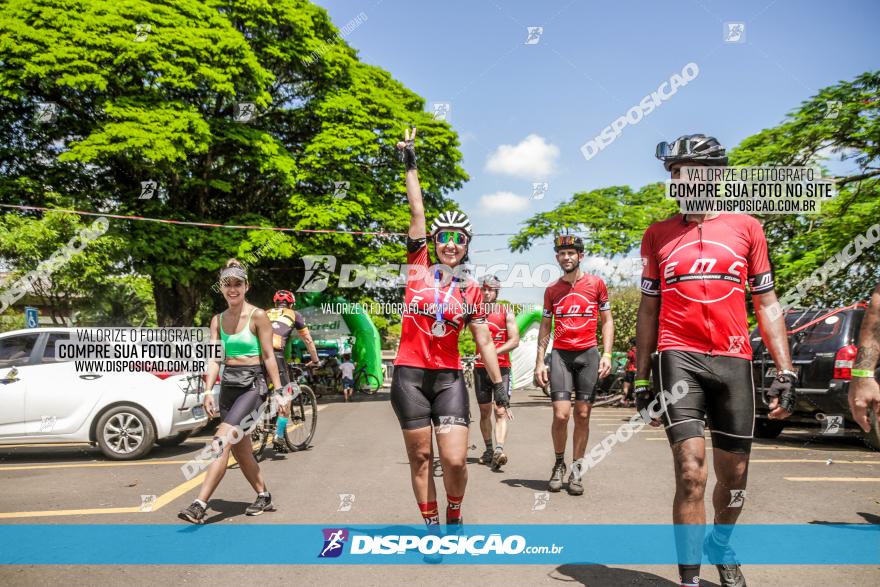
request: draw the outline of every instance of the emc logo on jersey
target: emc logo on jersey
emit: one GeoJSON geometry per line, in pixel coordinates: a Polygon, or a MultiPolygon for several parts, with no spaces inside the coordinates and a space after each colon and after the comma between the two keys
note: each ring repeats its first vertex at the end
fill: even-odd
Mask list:
{"type": "Polygon", "coordinates": [[[333,558],[338,557],[342,554],[344,545],[349,536],[349,530],[340,528],[326,528],[322,530],[324,537],[323,547],[318,558],[333,558]]]}

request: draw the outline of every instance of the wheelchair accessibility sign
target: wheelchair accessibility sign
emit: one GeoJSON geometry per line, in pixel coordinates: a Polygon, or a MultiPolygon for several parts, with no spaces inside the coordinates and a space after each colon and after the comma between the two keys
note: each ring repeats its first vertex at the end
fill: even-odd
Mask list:
{"type": "Polygon", "coordinates": [[[25,307],[25,324],[26,328],[35,328],[39,327],[38,314],[38,309],[34,307],[25,307]]]}

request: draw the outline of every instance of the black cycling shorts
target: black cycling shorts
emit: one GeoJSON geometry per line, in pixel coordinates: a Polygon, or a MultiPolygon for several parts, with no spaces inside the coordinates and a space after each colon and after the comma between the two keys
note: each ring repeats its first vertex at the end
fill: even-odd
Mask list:
{"type": "Polygon", "coordinates": [[[221,383],[221,389],[219,401],[219,409],[222,422],[236,426],[240,426],[242,421],[250,414],[257,415],[257,410],[268,393],[268,388],[261,364],[252,366],[225,366],[221,383]],[[241,381],[243,377],[251,381],[247,386],[231,385],[232,381],[241,381]]]}
{"type": "MultiPolygon", "coordinates": [[[[474,367],[474,381],[475,393],[478,404],[487,404],[494,402],[492,383],[487,371],[484,367],[474,367]]],[[[511,395],[510,380],[510,367],[500,367],[504,389],[507,396],[508,403],[511,395]]]]}
{"type": "Polygon", "coordinates": [[[636,371],[625,371],[624,376],[624,381],[630,383],[630,384],[634,384],[635,377],[636,371]]]}
{"type": "Polygon", "coordinates": [[[391,403],[402,429],[412,430],[427,427],[432,423],[436,426],[444,424],[464,426],[469,426],[469,398],[462,371],[454,369],[429,369],[407,366],[396,366],[393,372],[390,394],[391,403]]]}
{"type": "Polygon", "coordinates": [[[580,351],[555,349],[551,350],[550,369],[550,388],[552,401],[571,401],[571,391],[575,391],[575,401],[586,401],[592,404],[596,394],[595,389],[598,376],[598,369],[600,356],[596,346],[580,351]]]}
{"type": "Polygon", "coordinates": [[[283,388],[287,386],[290,382],[289,372],[288,367],[287,361],[285,359],[284,355],[274,354],[277,365],[279,373],[280,383],[283,388]]]}
{"type": "Polygon", "coordinates": [[[669,391],[676,382],[682,381],[688,386],[686,395],[672,404],[661,400],[662,418],[670,444],[694,437],[703,437],[706,424],[710,430],[714,448],[734,453],[750,454],[754,430],[755,406],[751,361],[741,358],[671,350],[659,352],[659,377],[661,389],[669,391]]]}

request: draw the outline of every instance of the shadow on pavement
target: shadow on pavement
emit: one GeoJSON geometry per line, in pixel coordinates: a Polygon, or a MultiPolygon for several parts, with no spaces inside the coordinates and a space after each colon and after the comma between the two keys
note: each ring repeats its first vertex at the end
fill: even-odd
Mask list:
{"type": "Polygon", "coordinates": [[[250,502],[227,501],[220,499],[211,499],[209,502],[209,511],[214,510],[217,514],[206,516],[205,521],[206,524],[218,523],[228,518],[236,516],[244,516],[246,508],[250,505],[250,502]]]}
{"type": "MultiPolygon", "coordinates": [[[[857,512],[865,521],[866,530],[868,526],[875,525],[880,525],[880,515],[863,512],[857,512]]],[[[808,523],[818,525],[839,525],[844,524],[851,525],[853,522],[836,522],[815,520],[808,523]]]]}
{"type": "Polygon", "coordinates": [[[504,479],[500,482],[514,488],[526,488],[534,490],[547,491],[548,489],[548,480],[544,479],[537,480],[531,479],[504,479]]]}
{"type": "MultiPolygon", "coordinates": [[[[561,582],[573,582],[592,587],[598,587],[623,585],[630,586],[646,586],[677,587],[678,583],[648,572],[619,568],[613,568],[596,564],[567,564],[558,567],[547,576],[561,582]]],[[[718,587],[716,583],[707,580],[701,576],[701,585],[706,586],[718,587]]]]}

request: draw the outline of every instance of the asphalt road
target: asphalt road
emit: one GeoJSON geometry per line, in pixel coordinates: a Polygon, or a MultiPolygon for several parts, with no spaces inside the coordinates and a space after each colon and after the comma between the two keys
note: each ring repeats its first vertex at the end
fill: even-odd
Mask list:
{"type": "MultiPolygon", "coordinates": [[[[241,474],[233,466],[210,503],[209,524],[417,524],[421,521],[411,493],[405,451],[386,392],[348,404],[336,402],[321,404],[313,449],[266,460],[262,466],[279,511],[256,518],[244,517],[244,509],[255,497],[241,474]],[[340,511],[341,494],[354,495],[350,511],[340,511]]],[[[671,455],[663,431],[645,429],[628,442],[619,446],[585,478],[586,495],[552,494],[544,509],[536,508],[536,493],[544,493],[554,459],[549,434],[551,411],[548,399],[534,390],[514,392],[514,420],[506,447],[511,461],[497,474],[475,462],[483,448],[478,426],[472,423],[468,490],[463,507],[466,523],[575,524],[669,523],[673,488],[671,455]]],[[[179,467],[202,449],[208,434],[202,434],[173,449],[156,449],[147,460],[125,463],[107,461],[92,447],[0,447],[0,523],[138,523],[178,523],[175,513],[195,496],[197,483],[186,482],[179,467]]],[[[163,581],[190,584],[239,584],[256,580],[282,581],[291,578],[310,584],[411,585],[415,579],[425,585],[459,583],[508,586],[512,584],[677,585],[676,566],[531,565],[414,567],[410,566],[127,566],[18,566],[0,567],[2,585],[32,585],[88,579],[89,584],[153,585],[163,581]]],[[[757,441],[752,454],[747,503],[740,522],[753,524],[830,522],[880,524],[880,453],[869,452],[856,438],[823,436],[817,429],[786,432],[778,439],[757,441]]],[[[880,580],[880,566],[745,566],[744,571],[751,587],[765,585],[876,585],[880,580]]],[[[614,430],[631,414],[625,409],[599,408],[593,412],[589,447],[614,430]]],[[[704,585],[718,584],[715,568],[703,567],[704,585]]]]}

